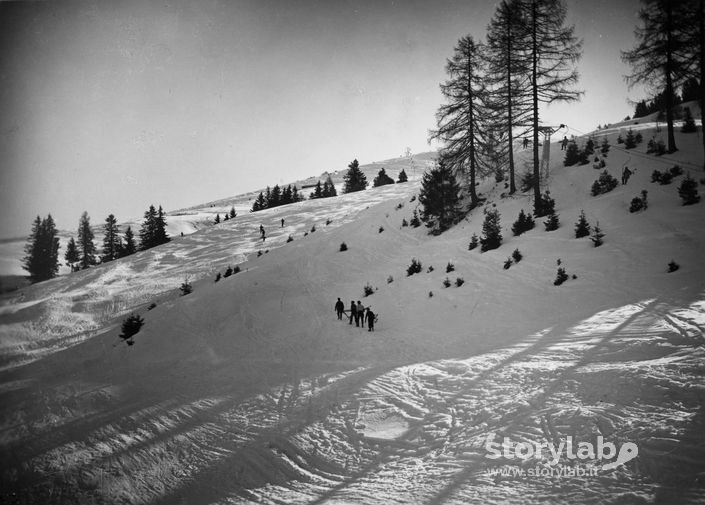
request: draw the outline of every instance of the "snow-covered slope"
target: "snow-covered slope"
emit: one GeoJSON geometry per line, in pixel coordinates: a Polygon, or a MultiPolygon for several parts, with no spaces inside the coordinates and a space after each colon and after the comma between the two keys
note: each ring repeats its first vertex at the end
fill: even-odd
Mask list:
{"type": "Polygon", "coordinates": [[[550,189],[563,225],[555,232],[544,232],[542,224],[518,238],[509,231],[520,209],[531,210],[530,195],[501,196],[505,189],[485,181],[480,188],[487,204],[501,212],[505,243],[496,251],[467,250],[472,233],[481,234],[483,208],[475,209],[462,223],[438,237],[403,225],[417,205],[418,181],[239,216],[129,258],[27,288],[0,306],[3,370],[0,374],[2,497],[35,503],[652,503],[704,502],[705,454],[705,286],[703,204],[682,206],[676,190],[680,177],[667,187],[650,183],[651,171],[669,169],[675,160],[702,180],[702,153],[697,136],[678,135],[679,151],[666,160],[617,149],[613,131],[606,169],[618,178],[625,163],[636,170],[628,184],[596,198],[588,194],[599,172],[588,166],[563,168],[560,147],[552,145],[550,189]],[[597,443],[599,437],[617,448],[636,443],[639,456],[622,464],[563,455],[555,466],[548,450],[524,460],[489,457],[488,443],[506,438],[515,444],[597,443]],[[333,306],[337,298],[362,301],[380,315],[374,333],[336,319],[333,306]],[[581,209],[605,231],[605,244],[595,249],[589,239],[573,239],[573,225],[581,209]],[[132,311],[144,316],[145,324],[129,347],[118,338],[120,322],[132,311]],[[648,189],[648,210],[629,214],[629,202],[648,189]],[[573,278],[554,287],[558,259],[573,278]],[[423,262],[423,273],[407,277],[406,268],[413,257],[423,262]],[[243,271],[215,283],[215,274],[237,264],[243,271]],[[516,248],[524,255],[522,261],[505,270],[502,265],[516,248]],[[177,288],[187,277],[195,287],[192,293],[181,298],[177,288]],[[666,267],[672,259],[682,268],[669,274],[666,267]],[[258,240],[260,223],[267,229],[267,241],[258,240]],[[368,283],[375,294],[362,297],[368,283]]]}

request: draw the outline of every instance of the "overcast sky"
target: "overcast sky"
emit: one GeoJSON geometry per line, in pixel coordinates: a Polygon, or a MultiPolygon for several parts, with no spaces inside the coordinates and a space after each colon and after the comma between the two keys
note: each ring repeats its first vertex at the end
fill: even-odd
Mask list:
{"type": "MultiPolygon", "coordinates": [[[[47,2],[0,2],[0,237],[28,235],[34,216],[52,213],[60,229],[74,230],[84,209],[97,225],[113,212],[119,221],[141,216],[151,203],[171,210],[342,168],[356,157],[362,164],[400,156],[408,146],[414,152],[429,151],[428,130],[435,127],[434,113],[442,102],[439,85],[445,78],[444,66],[459,38],[468,34],[483,40],[497,2],[465,0],[361,0],[143,1],[125,2],[91,0],[72,2],[59,0],[47,2]]],[[[578,66],[585,95],[582,102],[550,107],[542,113],[544,124],[566,123],[575,133],[592,131],[598,124],[617,121],[634,111],[627,98],[642,98],[637,91],[628,91],[622,76],[630,70],[620,61],[619,51],[634,46],[633,31],[639,6],[638,0],[602,1],[569,0],[568,21],[584,41],[584,55],[578,66]]]]}

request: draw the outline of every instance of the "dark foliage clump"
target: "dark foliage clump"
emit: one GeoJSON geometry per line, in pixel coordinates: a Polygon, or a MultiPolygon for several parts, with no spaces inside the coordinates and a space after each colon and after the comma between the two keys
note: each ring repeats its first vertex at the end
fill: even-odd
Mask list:
{"type": "Polygon", "coordinates": [[[443,285],[446,289],[447,288],[451,286],[451,282],[447,276],[443,281],[443,285]]]}
{"type": "Polygon", "coordinates": [[[367,297],[375,293],[375,288],[368,283],[364,286],[364,296],[367,297]]]}
{"type": "Polygon", "coordinates": [[[216,284],[220,280],[222,276],[220,272],[219,271],[216,275],[215,280],[216,284]]]}
{"type": "Polygon", "coordinates": [[[686,178],[682,180],[682,181],[678,189],[678,193],[683,202],[683,205],[690,205],[695,204],[699,202],[701,198],[698,192],[698,184],[695,180],[690,177],[689,173],[686,178]]]}
{"type": "Polygon", "coordinates": [[[455,283],[456,287],[461,287],[464,283],[465,282],[463,278],[461,277],[457,277],[455,283]]]}
{"type": "Polygon", "coordinates": [[[347,251],[348,249],[347,243],[343,242],[340,244],[339,251],[342,252],[347,251]]]}
{"type": "Polygon", "coordinates": [[[579,218],[575,225],[575,238],[581,238],[590,235],[591,230],[591,226],[588,222],[586,218],[585,214],[582,209],[579,215],[579,218]]]}
{"type": "Polygon", "coordinates": [[[613,190],[618,184],[617,179],[610,174],[606,169],[600,175],[598,179],[594,182],[592,186],[591,191],[592,196],[596,196],[607,193],[613,190]]]}
{"type": "Polygon", "coordinates": [[[668,265],[668,272],[671,273],[677,271],[680,267],[680,265],[673,260],[671,260],[671,261],[668,265]]]}
{"type": "Polygon", "coordinates": [[[630,204],[629,212],[634,213],[642,210],[646,210],[648,206],[647,195],[648,194],[646,190],[642,190],[641,197],[634,197],[630,204]]]}
{"type": "Polygon", "coordinates": [[[512,258],[516,264],[517,263],[519,262],[523,259],[523,255],[519,250],[518,248],[514,250],[512,254],[512,258]]]}
{"type": "Polygon", "coordinates": [[[560,223],[558,215],[554,212],[548,216],[548,218],[544,223],[544,224],[546,231],[553,231],[557,230],[560,225],[560,223]]]}
{"type": "Polygon", "coordinates": [[[513,223],[512,227],[513,235],[518,236],[534,228],[535,224],[533,217],[529,214],[527,215],[522,208],[519,214],[517,220],[513,223]]]}
{"type": "Polygon", "coordinates": [[[407,276],[410,276],[414,274],[420,273],[422,270],[422,263],[418,260],[414,258],[411,260],[411,264],[407,267],[407,276]]]}
{"type": "Polygon", "coordinates": [[[558,286],[564,283],[569,278],[566,272],[564,267],[559,266],[557,270],[557,273],[556,278],[554,281],[554,286],[558,286]]]}
{"type": "Polygon", "coordinates": [[[499,212],[495,209],[485,210],[485,219],[483,225],[483,235],[480,239],[481,247],[481,251],[484,252],[498,248],[501,244],[502,240],[499,212]]]}
{"type": "Polygon", "coordinates": [[[193,292],[193,288],[191,283],[190,283],[188,279],[185,279],[183,283],[181,285],[179,289],[180,289],[181,296],[184,296],[189,294],[193,292]]]}
{"type": "Polygon", "coordinates": [[[513,263],[513,261],[511,257],[509,257],[505,260],[503,268],[505,269],[509,269],[513,263]]]}
{"type": "Polygon", "coordinates": [[[479,244],[479,239],[476,233],[473,233],[473,234],[469,243],[468,249],[470,250],[474,250],[479,244]]]}
{"type": "Polygon", "coordinates": [[[654,154],[658,156],[662,156],[662,155],[666,154],[666,146],[662,139],[655,140],[651,138],[647,144],[647,148],[646,153],[649,154],[654,154]]]}
{"type": "Polygon", "coordinates": [[[547,191],[539,196],[541,197],[535,206],[534,216],[539,217],[543,217],[552,214],[555,210],[555,200],[549,196],[551,192],[547,191]]]}
{"type": "Polygon", "coordinates": [[[446,273],[449,273],[454,271],[455,270],[455,266],[451,262],[448,262],[447,266],[446,264],[446,273]]]}
{"type": "Polygon", "coordinates": [[[604,242],[604,234],[599,226],[599,221],[598,221],[595,226],[593,230],[592,236],[590,237],[595,247],[597,247],[601,246],[604,242]]]}
{"type": "Polygon", "coordinates": [[[121,333],[119,337],[124,340],[131,346],[134,342],[131,338],[138,333],[144,324],[144,319],[136,314],[132,314],[123,321],[121,327],[121,333]]]}

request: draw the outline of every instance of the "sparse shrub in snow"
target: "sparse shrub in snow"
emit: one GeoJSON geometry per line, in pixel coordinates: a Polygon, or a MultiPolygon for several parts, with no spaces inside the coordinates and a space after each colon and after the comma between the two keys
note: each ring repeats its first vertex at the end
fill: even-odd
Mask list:
{"type": "MultiPolygon", "coordinates": [[[[326,221],[326,226],[330,225],[332,222],[332,221],[329,217],[326,221]]],[[[311,230],[314,231],[316,230],[311,230]]],[[[314,227],[315,229],[315,226],[314,227]]]]}
{"type": "Polygon", "coordinates": [[[263,254],[263,253],[260,249],[257,254],[257,257],[261,257],[263,254]]]}
{"type": "Polygon", "coordinates": [[[678,165],[675,165],[669,169],[669,171],[672,177],[676,177],[681,175],[684,173],[682,168],[678,165]]]}
{"type": "Polygon", "coordinates": [[[635,141],[637,145],[641,143],[642,143],[643,139],[641,132],[637,131],[637,132],[635,135],[635,141]]]}
{"type": "Polygon", "coordinates": [[[525,232],[534,228],[535,224],[532,216],[525,213],[523,209],[519,213],[517,220],[513,223],[512,227],[513,235],[518,236],[525,232]]]}
{"type": "Polygon", "coordinates": [[[431,265],[430,265],[427,270],[427,273],[430,273],[434,271],[434,267],[431,265]]]}
{"type": "Polygon", "coordinates": [[[403,183],[408,181],[408,177],[404,169],[403,169],[399,172],[398,177],[398,183],[403,183]]]}
{"type": "Polygon", "coordinates": [[[621,133],[618,135],[617,142],[618,144],[622,144],[624,143],[624,139],[622,138],[621,133]]]}
{"type": "Polygon", "coordinates": [[[559,267],[558,266],[556,279],[554,281],[554,286],[558,286],[565,282],[569,278],[566,272],[564,267],[559,267]]]}
{"type": "Polygon", "coordinates": [[[384,231],[384,227],[382,226],[380,226],[378,230],[378,233],[382,233],[384,231]]]}
{"type": "Polygon", "coordinates": [[[219,271],[216,275],[215,280],[216,284],[220,280],[222,276],[220,272],[219,271]]]}
{"type": "Polygon", "coordinates": [[[647,148],[646,153],[649,154],[655,154],[659,156],[666,154],[666,146],[662,139],[655,140],[651,138],[647,144],[647,148]]]}
{"type": "Polygon", "coordinates": [[[630,214],[631,213],[637,212],[641,210],[645,210],[648,206],[647,198],[647,194],[648,194],[646,190],[642,190],[641,197],[634,197],[631,202],[629,210],[630,214]]]}
{"type": "Polygon", "coordinates": [[[294,240],[292,235],[290,234],[288,237],[287,241],[286,242],[288,243],[293,241],[294,240]]]}
{"type": "Polygon", "coordinates": [[[410,198],[410,203],[414,202],[416,199],[416,195],[412,195],[411,200],[410,198]]]}
{"type": "Polygon", "coordinates": [[[470,250],[474,250],[479,244],[479,239],[476,233],[473,233],[473,234],[469,243],[468,249],[470,250]]]}
{"type": "Polygon", "coordinates": [[[397,210],[403,209],[404,205],[403,203],[399,203],[395,208],[397,210]]]}
{"type": "Polygon", "coordinates": [[[339,250],[340,252],[347,251],[348,249],[347,243],[343,242],[340,245],[339,250]]]}
{"type": "Polygon", "coordinates": [[[503,268],[505,269],[509,269],[513,263],[513,261],[511,257],[509,257],[505,260],[503,268]]]}
{"type": "Polygon", "coordinates": [[[392,275],[389,275],[387,279],[387,283],[390,284],[394,281],[394,279],[392,275]]]}
{"type": "Polygon", "coordinates": [[[659,170],[654,170],[652,173],[651,177],[651,181],[652,183],[659,182],[659,184],[663,175],[659,170]]]}
{"type": "Polygon", "coordinates": [[[216,217],[214,221],[214,224],[218,224],[222,221],[221,220],[219,213],[218,214],[217,212],[216,217]]]}
{"type": "Polygon", "coordinates": [[[153,303],[150,304],[147,309],[148,311],[152,310],[157,307],[157,304],[153,302],[153,303]]]}
{"type": "Polygon", "coordinates": [[[459,287],[463,285],[465,281],[464,280],[462,277],[457,277],[455,283],[456,287],[459,287]]]}
{"type": "Polygon", "coordinates": [[[690,177],[690,174],[688,174],[685,179],[683,179],[678,189],[678,193],[680,197],[683,201],[683,205],[691,205],[699,202],[701,197],[698,193],[698,184],[695,180],[690,177]]]}
{"type": "Polygon", "coordinates": [[[578,220],[575,225],[575,238],[581,238],[589,235],[591,231],[591,227],[586,218],[585,214],[583,210],[581,210],[578,220]]]}
{"type": "Polygon", "coordinates": [[[600,175],[598,179],[594,182],[592,186],[591,191],[592,196],[596,196],[607,193],[613,190],[618,184],[617,179],[610,174],[606,169],[600,175]]]}
{"type": "Polygon", "coordinates": [[[185,279],[183,283],[181,284],[180,288],[181,296],[184,296],[189,294],[193,292],[193,288],[191,284],[188,279],[185,279]]]}
{"type": "Polygon", "coordinates": [[[233,270],[229,265],[224,274],[225,279],[226,278],[232,275],[233,271],[233,270]]]}
{"type": "Polygon", "coordinates": [[[544,224],[546,231],[554,231],[559,228],[560,222],[558,216],[555,212],[548,216],[548,218],[544,223],[544,224]]]}
{"type": "Polygon", "coordinates": [[[451,282],[447,276],[443,281],[443,285],[446,289],[447,288],[451,286],[451,282]]]}
{"type": "Polygon", "coordinates": [[[241,269],[239,266],[240,265],[236,265],[233,270],[233,274],[237,274],[238,273],[242,270],[241,269]]]}
{"type": "Polygon", "coordinates": [[[555,211],[555,200],[550,196],[550,192],[548,190],[541,195],[537,206],[536,204],[534,214],[537,218],[549,215],[555,211]]]}
{"type": "Polygon", "coordinates": [[[313,225],[310,231],[312,233],[314,233],[316,231],[316,227],[317,226],[313,225]]]}
{"type": "Polygon", "coordinates": [[[401,227],[408,227],[409,224],[407,220],[405,219],[407,218],[403,218],[401,227]]]}
{"type": "Polygon", "coordinates": [[[586,142],[585,146],[583,150],[587,155],[591,155],[594,154],[595,146],[594,140],[590,137],[586,142]]]}
{"type": "Polygon", "coordinates": [[[429,298],[432,298],[433,296],[433,292],[431,291],[430,290],[428,294],[429,298]]]}
{"type": "Polygon", "coordinates": [[[481,251],[484,252],[498,248],[501,244],[502,240],[499,212],[495,209],[485,210],[485,219],[483,225],[483,235],[480,239],[481,247],[481,251]]]}
{"type": "Polygon", "coordinates": [[[600,246],[604,243],[603,239],[605,235],[604,234],[599,226],[599,221],[598,221],[595,226],[593,230],[592,236],[590,237],[595,247],[599,247],[600,246]]]}
{"type": "Polygon", "coordinates": [[[514,250],[512,254],[512,258],[516,264],[517,263],[519,262],[523,259],[523,255],[519,250],[518,248],[514,250]]]}
{"type": "Polygon", "coordinates": [[[122,321],[121,329],[121,333],[119,337],[126,341],[131,346],[134,342],[130,339],[139,332],[141,328],[144,324],[144,320],[138,314],[132,314],[122,321]]]}
{"type": "Polygon", "coordinates": [[[671,273],[677,271],[680,267],[679,263],[678,265],[674,260],[670,260],[672,261],[668,264],[668,272],[671,273]]]}
{"type": "Polygon", "coordinates": [[[412,258],[411,263],[407,268],[407,276],[410,276],[414,274],[420,273],[422,270],[422,263],[418,260],[414,258],[412,258]]]}
{"type": "Polygon", "coordinates": [[[446,273],[449,273],[455,270],[453,263],[449,262],[448,263],[446,267],[446,273]]]}
{"type": "Polygon", "coordinates": [[[364,296],[366,297],[371,295],[374,294],[375,290],[375,288],[368,283],[364,286],[364,296]]]}

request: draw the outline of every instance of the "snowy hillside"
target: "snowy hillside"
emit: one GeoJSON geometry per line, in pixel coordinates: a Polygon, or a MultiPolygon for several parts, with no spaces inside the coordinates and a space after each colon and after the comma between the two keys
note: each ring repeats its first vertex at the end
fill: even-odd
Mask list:
{"type": "MultiPolygon", "coordinates": [[[[479,188],[487,207],[500,211],[505,243],[495,251],[467,250],[471,235],[482,231],[483,208],[475,209],[463,222],[440,236],[428,236],[426,229],[401,226],[417,206],[418,181],[247,214],[115,262],[32,286],[1,300],[0,444],[2,501],[13,503],[359,503],[481,503],[705,503],[705,326],[704,203],[683,207],[676,191],[683,174],[668,186],[651,183],[651,173],[678,164],[698,180],[705,179],[700,136],[677,134],[679,152],[660,158],[644,154],[646,141],[630,152],[616,146],[617,129],[604,132],[611,144],[605,168],[618,179],[625,164],[636,170],[630,181],[601,196],[590,197],[590,187],[599,174],[591,165],[564,167],[559,144],[551,145],[550,188],[562,226],[548,233],[542,225],[516,238],[510,229],[520,210],[533,208],[529,193],[501,198],[506,189],[487,180],[479,188]],[[339,296],[346,304],[359,299],[380,316],[374,333],[337,319],[332,307],[339,296]],[[574,239],[573,226],[581,210],[605,232],[605,244],[596,249],[588,238],[574,239]],[[119,338],[121,320],[134,311],[146,320],[130,347],[119,338]],[[601,448],[603,441],[620,453],[575,456],[579,443],[601,448]],[[630,214],[630,201],[647,189],[649,209],[630,214]],[[570,277],[562,286],[553,286],[559,261],[570,277]],[[414,257],[422,262],[422,272],[408,277],[405,270],[414,257]],[[516,248],[524,258],[506,270],[502,266],[516,248]],[[241,272],[215,282],[216,273],[238,265],[241,272]],[[499,459],[489,458],[505,439],[511,444],[499,459]],[[178,287],[189,278],[194,293],[181,297],[178,287]],[[524,448],[525,459],[515,458],[517,446],[524,448]],[[259,224],[266,229],[266,241],[259,240],[259,224]],[[566,449],[554,458],[547,447],[566,449]],[[671,260],[681,269],[668,273],[671,260]],[[366,284],[375,292],[364,298],[366,284]]],[[[518,150],[520,168],[531,153],[518,150]]]]}

